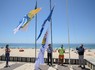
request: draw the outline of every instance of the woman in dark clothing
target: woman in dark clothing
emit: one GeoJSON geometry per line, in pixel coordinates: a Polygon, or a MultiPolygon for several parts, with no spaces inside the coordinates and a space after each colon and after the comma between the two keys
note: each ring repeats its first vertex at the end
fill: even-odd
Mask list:
{"type": "Polygon", "coordinates": [[[5,53],[6,65],[5,67],[9,67],[8,63],[9,61],[10,56],[9,58],[10,55],[10,51],[8,43],[6,46],[5,53]]]}

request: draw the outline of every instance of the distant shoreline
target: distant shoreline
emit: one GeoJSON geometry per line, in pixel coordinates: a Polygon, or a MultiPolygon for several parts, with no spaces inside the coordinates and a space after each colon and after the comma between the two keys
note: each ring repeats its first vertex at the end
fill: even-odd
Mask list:
{"type": "MultiPolygon", "coordinates": [[[[12,48],[35,48],[35,44],[31,43],[33,44],[29,43],[0,43],[0,48],[3,48],[7,45],[5,44],[9,44],[9,47],[12,48]]],[[[84,48],[87,49],[95,49],[95,44],[84,44],[84,48]]],[[[70,44],[70,48],[76,49],[75,48],[80,46],[80,44],[70,44]]],[[[60,48],[61,44],[55,44],[57,43],[53,44],[53,48],[56,49],[56,48],[60,48]]],[[[64,44],[64,48],[67,49],[68,49],[68,44],[64,44]]],[[[37,44],[37,45],[38,50],[41,46],[41,44],[37,44]]]]}

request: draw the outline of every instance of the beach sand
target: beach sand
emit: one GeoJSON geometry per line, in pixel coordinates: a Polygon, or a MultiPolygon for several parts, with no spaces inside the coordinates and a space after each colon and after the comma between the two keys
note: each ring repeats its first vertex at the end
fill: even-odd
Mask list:
{"type": "MultiPolygon", "coordinates": [[[[14,49],[9,49],[11,50],[10,55],[10,56],[23,57],[35,57],[35,53],[35,49],[21,49],[16,48],[14,49]],[[21,50],[22,52],[19,51],[21,50]]],[[[8,70],[12,69],[13,67],[13,70],[26,70],[24,69],[29,70],[34,70],[34,63],[24,63],[20,62],[22,63],[16,62],[12,63],[14,62],[10,62],[9,64],[10,66],[8,70]]],[[[91,60],[95,58],[95,49],[89,50],[90,49],[86,50],[85,49],[85,54],[84,55],[85,59],[90,59],[91,60]]],[[[70,51],[70,58],[73,59],[78,59],[78,55],[76,50],[72,49],[70,51]]],[[[54,50],[53,53],[53,58],[58,58],[58,54],[59,56],[58,51],[59,50],[54,50]]],[[[41,69],[44,70],[57,70],[53,67],[51,67],[47,66],[48,65],[44,64],[46,65],[45,67],[44,66],[40,68],[44,68],[48,67],[47,68],[48,69],[41,69]]],[[[67,48],[65,51],[65,55],[64,53],[65,58],[69,58],[69,51],[67,48]]],[[[5,54],[5,49],[3,48],[4,49],[0,49],[0,56],[6,55],[5,54]]],[[[65,70],[69,70],[69,69],[65,69],[68,68],[70,68],[68,66],[66,67],[62,66],[64,67],[61,67],[57,65],[54,66],[58,68],[59,69],[60,68],[66,68],[64,69],[65,70]]],[[[5,69],[1,67],[4,67],[5,64],[4,60],[2,64],[0,64],[0,69],[5,70],[5,69]]],[[[44,59],[45,58],[47,58],[47,51],[45,51],[44,59]]],[[[38,57],[39,49],[36,50],[37,51],[37,55],[38,57]]],[[[81,70],[79,69],[78,68],[78,66],[75,67],[77,68],[76,70],[78,69],[78,70],[81,70]]],[[[63,70],[63,69],[61,69],[59,70],[63,70]]]]}
{"type": "MultiPolygon", "coordinates": [[[[35,57],[35,49],[20,49],[16,48],[14,49],[9,49],[11,50],[10,55],[11,56],[24,57],[35,57]],[[21,53],[20,50],[23,50],[21,53]]],[[[92,50],[87,49],[86,51],[85,49],[84,58],[95,58],[95,49],[90,49],[92,50]]],[[[70,58],[78,58],[78,55],[76,50],[72,49],[70,51],[70,58]]],[[[53,58],[58,58],[58,54],[59,56],[58,50],[54,50],[53,53],[53,58]]],[[[69,58],[69,50],[67,49],[65,49],[65,55],[64,53],[65,58],[69,58]]],[[[3,48],[4,49],[0,49],[0,56],[3,55],[5,55],[5,49],[3,48]]],[[[47,58],[47,51],[45,51],[44,59],[45,58],[47,58]]],[[[38,48],[36,51],[36,55],[38,56],[39,50],[38,48]]]]}

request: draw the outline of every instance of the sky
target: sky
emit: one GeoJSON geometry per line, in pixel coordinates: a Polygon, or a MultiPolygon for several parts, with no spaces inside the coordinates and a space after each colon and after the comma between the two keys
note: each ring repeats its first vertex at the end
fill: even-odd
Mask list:
{"type": "MultiPolygon", "coordinates": [[[[68,0],[68,7],[66,7],[66,0],[51,0],[52,8],[55,4],[55,8],[52,15],[52,35],[53,43],[68,43],[68,23],[69,25],[69,29],[70,43],[94,43],[95,45],[95,0],[68,0]],[[68,10],[68,16],[68,18],[66,14],[67,12],[66,10],[68,10]]],[[[35,43],[35,17],[32,19],[28,28],[27,31],[19,31],[14,35],[13,31],[17,26],[18,25],[20,20],[30,11],[34,9],[35,7],[36,0],[0,0],[0,43],[35,43]]],[[[41,8],[41,10],[37,15],[37,37],[40,31],[41,27],[41,26],[43,23],[45,19],[46,19],[50,12],[50,5],[49,0],[38,0],[38,8],[41,8]]],[[[37,42],[37,43],[41,43],[42,41],[42,39],[48,27],[50,30],[50,24],[48,21],[45,26],[45,28],[40,38],[37,42]]],[[[51,33],[49,29],[49,43],[51,39],[51,33]]]]}

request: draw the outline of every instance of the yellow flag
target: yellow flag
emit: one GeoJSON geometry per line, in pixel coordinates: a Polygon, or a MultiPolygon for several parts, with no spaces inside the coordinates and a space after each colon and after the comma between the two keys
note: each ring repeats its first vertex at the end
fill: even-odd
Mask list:
{"type": "Polygon", "coordinates": [[[13,30],[15,35],[16,31],[17,33],[19,29],[20,31],[20,29],[25,31],[27,28],[29,24],[29,23],[32,19],[41,9],[42,8],[39,8],[32,10],[21,19],[23,20],[20,21],[18,26],[13,30]]]}
{"type": "Polygon", "coordinates": [[[30,11],[27,16],[28,16],[29,19],[28,20],[22,27],[22,28],[27,27],[29,21],[31,21],[34,16],[42,9],[40,8],[36,8],[38,9],[32,10],[30,11]]]}
{"type": "Polygon", "coordinates": [[[33,10],[28,13],[28,16],[31,20],[33,17],[34,16],[41,10],[41,9],[42,8],[38,8],[34,10],[33,10]]]}

